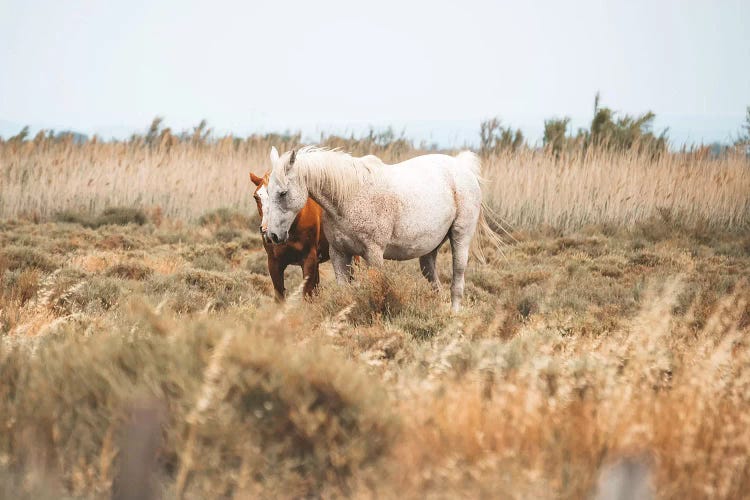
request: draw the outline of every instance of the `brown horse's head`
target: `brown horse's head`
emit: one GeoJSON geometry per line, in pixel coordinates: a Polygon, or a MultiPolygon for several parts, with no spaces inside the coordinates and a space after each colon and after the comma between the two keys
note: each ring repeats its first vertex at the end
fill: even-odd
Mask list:
{"type": "Polygon", "coordinates": [[[253,193],[259,215],[261,219],[260,231],[264,240],[266,239],[267,221],[266,211],[264,210],[268,197],[266,187],[268,183],[268,174],[262,177],[260,177],[251,172],[250,177],[253,183],[256,187],[253,193]]]}

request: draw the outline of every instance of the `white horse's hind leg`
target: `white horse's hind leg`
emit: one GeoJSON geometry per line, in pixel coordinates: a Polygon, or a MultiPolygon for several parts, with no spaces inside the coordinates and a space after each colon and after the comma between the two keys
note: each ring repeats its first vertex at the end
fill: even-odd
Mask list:
{"type": "Polygon", "coordinates": [[[464,290],[464,276],[468,261],[472,239],[474,235],[479,216],[479,207],[468,207],[464,206],[459,208],[459,213],[449,233],[452,252],[453,272],[451,288],[451,307],[453,312],[457,312],[460,308],[464,290]]]}
{"type": "Polygon", "coordinates": [[[464,235],[456,235],[452,230],[450,238],[452,252],[453,272],[451,290],[451,308],[453,312],[457,312],[460,308],[464,290],[464,277],[469,255],[471,238],[464,235]]]}
{"type": "Polygon", "coordinates": [[[331,245],[329,248],[329,252],[330,260],[332,264],[337,282],[337,283],[342,284],[350,282],[352,277],[352,270],[351,268],[352,256],[341,252],[331,245]]]}
{"type": "Polygon", "coordinates": [[[432,284],[435,289],[439,290],[441,289],[441,285],[436,267],[436,261],[438,252],[440,247],[439,247],[429,253],[419,258],[421,272],[426,279],[432,284]]]}

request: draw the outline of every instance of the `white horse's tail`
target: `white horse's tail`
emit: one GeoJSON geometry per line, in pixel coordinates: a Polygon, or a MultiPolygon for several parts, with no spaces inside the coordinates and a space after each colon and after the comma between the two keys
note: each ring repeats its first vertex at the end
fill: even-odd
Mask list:
{"type": "MultiPolygon", "coordinates": [[[[482,201],[481,204],[479,217],[475,233],[471,243],[470,251],[471,255],[483,263],[487,262],[485,250],[486,246],[485,242],[489,244],[491,248],[503,255],[503,248],[507,245],[498,234],[498,230],[512,238],[506,226],[509,226],[482,201]],[[493,225],[497,230],[493,229],[493,225]]],[[[481,175],[481,162],[478,155],[470,151],[465,151],[460,153],[455,157],[457,161],[474,175],[479,183],[481,188],[484,184],[484,180],[481,175]]]]}
{"type": "Polygon", "coordinates": [[[466,150],[468,151],[463,151],[457,154],[455,158],[460,164],[474,174],[480,182],[482,181],[481,176],[481,162],[479,157],[476,153],[466,150]]]}

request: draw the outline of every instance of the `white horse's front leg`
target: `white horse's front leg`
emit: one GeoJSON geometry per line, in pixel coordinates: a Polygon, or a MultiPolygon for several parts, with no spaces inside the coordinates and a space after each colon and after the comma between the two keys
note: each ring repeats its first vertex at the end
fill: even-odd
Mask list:
{"type": "Polygon", "coordinates": [[[369,246],[366,250],[363,256],[368,266],[378,268],[382,268],[384,264],[383,249],[379,247],[375,246],[369,246]]]}
{"type": "Polygon", "coordinates": [[[337,249],[332,245],[329,248],[329,252],[330,258],[336,278],[338,284],[343,284],[350,282],[352,278],[352,270],[351,268],[352,256],[337,249]]]}

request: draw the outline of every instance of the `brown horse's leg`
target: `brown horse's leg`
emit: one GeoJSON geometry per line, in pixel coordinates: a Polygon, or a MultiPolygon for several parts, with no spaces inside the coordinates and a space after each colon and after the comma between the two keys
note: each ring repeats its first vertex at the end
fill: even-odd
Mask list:
{"type": "Polygon", "coordinates": [[[271,277],[275,292],[275,298],[277,302],[283,302],[285,293],[284,282],[284,273],[286,266],[281,264],[278,260],[274,259],[269,256],[268,261],[268,268],[270,276],[271,277]]]}
{"type": "Polygon", "coordinates": [[[303,273],[303,277],[305,281],[303,289],[304,295],[307,297],[311,296],[313,292],[317,287],[319,283],[319,264],[318,260],[317,249],[312,249],[303,263],[302,269],[303,273]]]}

